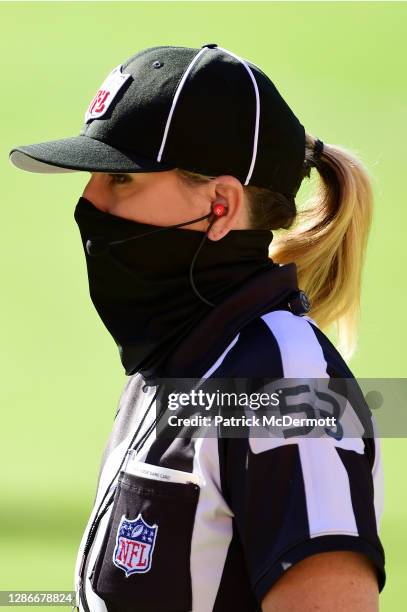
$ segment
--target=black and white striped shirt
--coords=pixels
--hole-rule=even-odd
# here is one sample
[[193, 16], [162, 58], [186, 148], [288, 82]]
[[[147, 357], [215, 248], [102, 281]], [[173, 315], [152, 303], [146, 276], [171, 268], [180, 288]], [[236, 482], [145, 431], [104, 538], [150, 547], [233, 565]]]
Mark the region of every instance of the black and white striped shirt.
[[[148, 385], [140, 372], [129, 377], [122, 394], [111, 434], [103, 456], [94, 506], [79, 549], [74, 583], [80, 594], [79, 610], [119, 612], [258, 612], [263, 598], [278, 578], [291, 566], [310, 555], [323, 551], [347, 550], [364, 552], [377, 568], [379, 591], [385, 586], [384, 553], [378, 534], [383, 506], [383, 471], [379, 438], [234, 438], [204, 437], [192, 439], [161, 437], [154, 426], [135, 455], [138, 461], [149, 465], [190, 474], [190, 484], [146, 479], [123, 472], [123, 461], [140, 425], [139, 438], [154, 422], [155, 413], [156, 387]], [[252, 316], [233, 336], [220, 334], [212, 317], [209, 329], [204, 321], [178, 349], [179, 364], [193, 361], [191, 351], [202, 356], [205, 377], [330, 378], [353, 378], [352, 373], [334, 346], [311, 318], [294, 314], [286, 307]], [[77, 580], [86, 549], [82, 586]], [[208, 342], [216, 346], [208, 367]]]

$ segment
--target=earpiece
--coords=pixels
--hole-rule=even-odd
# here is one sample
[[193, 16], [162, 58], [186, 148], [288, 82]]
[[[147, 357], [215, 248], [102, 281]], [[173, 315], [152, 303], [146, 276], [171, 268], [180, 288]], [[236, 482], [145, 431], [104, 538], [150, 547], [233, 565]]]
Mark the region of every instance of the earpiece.
[[224, 204], [218, 203], [214, 203], [212, 206], [212, 213], [218, 218], [223, 216], [227, 214], [228, 210], [228, 209]]

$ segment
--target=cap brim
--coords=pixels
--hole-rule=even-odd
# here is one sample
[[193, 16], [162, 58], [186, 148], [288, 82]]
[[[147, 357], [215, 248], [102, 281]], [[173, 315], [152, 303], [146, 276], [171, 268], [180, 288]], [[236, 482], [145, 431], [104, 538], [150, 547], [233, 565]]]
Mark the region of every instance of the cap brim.
[[17, 167], [23, 170], [40, 173], [59, 173], [81, 171], [106, 172], [156, 172], [174, 169], [176, 166], [158, 162], [138, 156], [132, 153], [117, 149], [103, 142], [83, 135], [74, 137], [17, 147], [10, 152], [10, 161]]

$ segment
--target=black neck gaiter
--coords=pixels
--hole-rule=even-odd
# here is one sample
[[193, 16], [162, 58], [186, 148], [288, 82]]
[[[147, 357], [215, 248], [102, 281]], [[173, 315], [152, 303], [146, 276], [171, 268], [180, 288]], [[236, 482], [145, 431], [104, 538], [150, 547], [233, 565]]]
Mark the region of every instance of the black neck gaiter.
[[[88, 200], [81, 196], [75, 210], [75, 219], [79, 227], [86, 257], [90, 295], [97, 312], [118, 346], [122, 363], [128, 376], [138, 371], [151, 371], [156, 363], [161, 363], [176, 345], [212, 308], [198, 297], [191, 285], [189, 277], [190, 264], [205, 233], [191, 229], [171, 228], [144, 236], [140, 235], [160, 229], [156, 226], [135, 222], [101, 211]], [[206, 240], [198, 255], [193, 270], [193, 279], [200, 294], [215, 305], [220, 303], [247, 279], [258, 271], [275, 266], [268, 254], [268, 248], [273, 236], [270, 230], [232, 230], [220, 241]], [[88, 240], [99, 246], [94, 255], [89, 255], [86, 246]], [[138, 238], [114, 245], [108, 243], [138, 236]]]

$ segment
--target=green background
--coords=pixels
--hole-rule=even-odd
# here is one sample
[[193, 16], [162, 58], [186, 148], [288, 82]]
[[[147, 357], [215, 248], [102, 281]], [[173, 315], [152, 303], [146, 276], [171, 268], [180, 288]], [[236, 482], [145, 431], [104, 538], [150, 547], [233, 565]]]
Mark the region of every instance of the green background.
[[[20, 172], [7, 161], [12, 146], [79, 134], [87, 105], [110, 70], [143, 47], [168, 44], [199, 47], [213, 41], [258, 64], [270, 76], [307, 130], [327, 143], [341, 144], [359, 154], [371, 172], [376, 197], [374, 222], [364, 271], [359, 349], [349, 365], [356, 377], [406, 377], [405, 353], [407, 320], [405, 275], [406, 263], [406, 98], [407, 4], [387, 2], [51, 2], [0, 3], [1, 116], [2, 254], [1, 448], [1, 558], [0, 589], [72, 589], [76, 551], [92, 505], [101, 454], [110, 430], [125, 377], [114, 342], [104, 328], [89, 300], [84, 258], [72, 212], [88, 177], [82, 173], [50, 176]], [[387, 558], [387, 584], [380, 599], [383, 612], [406, 609], [405, 578], [407, 570], [405, 439], [383, 439], [386, 494], [381, 534]], [[302, 188], [300, 202], [310, 186]]]

